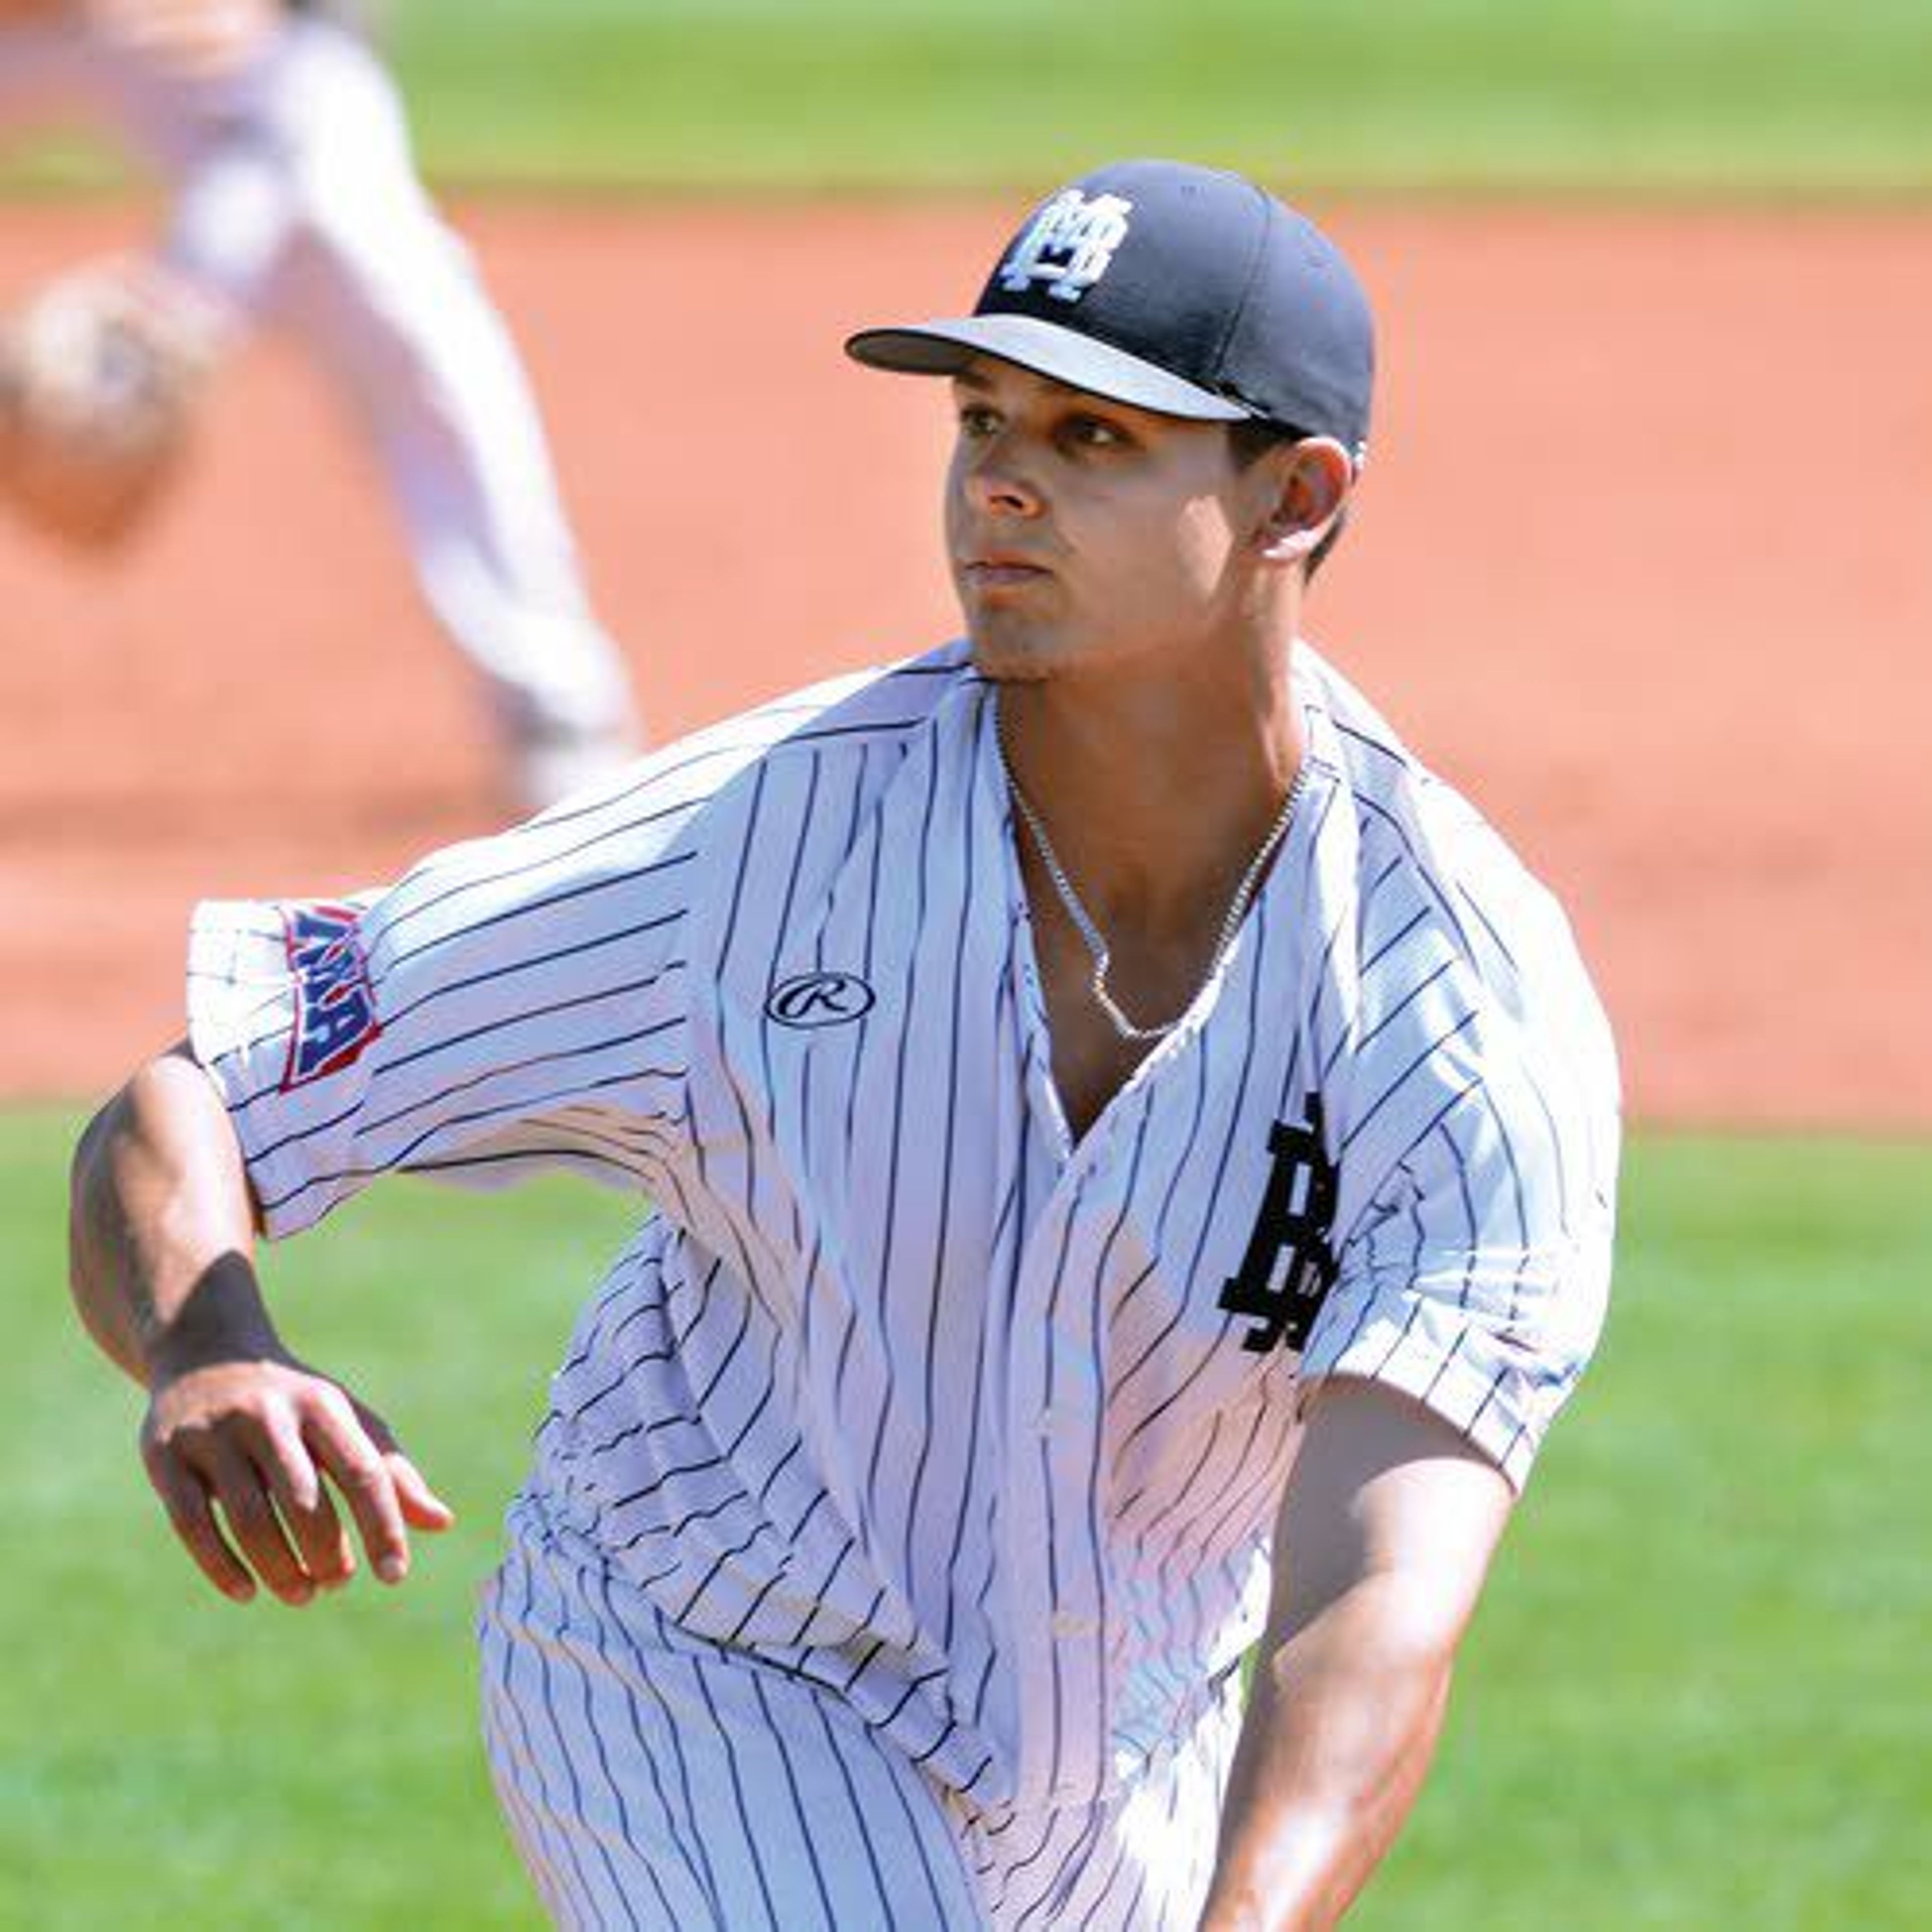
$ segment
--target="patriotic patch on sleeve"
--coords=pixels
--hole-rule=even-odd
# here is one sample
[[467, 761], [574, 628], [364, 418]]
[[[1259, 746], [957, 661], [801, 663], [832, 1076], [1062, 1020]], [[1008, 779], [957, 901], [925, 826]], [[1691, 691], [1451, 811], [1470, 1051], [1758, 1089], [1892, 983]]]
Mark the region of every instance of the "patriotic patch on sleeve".
[[295, 1011], [288, 1062], [281, 1085], [284, 1093], [351, 1065], [381, 1033], [368, 968], [360, 935], [358, 910], [338, 903], [290, 904], [282, 908], [289, 970], [295, 986]]

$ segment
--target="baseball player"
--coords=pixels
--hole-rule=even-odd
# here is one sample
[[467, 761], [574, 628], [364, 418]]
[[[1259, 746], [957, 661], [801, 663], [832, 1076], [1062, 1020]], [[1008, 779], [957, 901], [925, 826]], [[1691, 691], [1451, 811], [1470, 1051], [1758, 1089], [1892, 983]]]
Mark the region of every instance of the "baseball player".
[[1370, 310], [1343, 258], [1304, 218], [1237, 176], [1166, 161], [1102, 168], [1046, 202], [1001, 255], [971, 316], [856, 335], [860, 361], [946, 379], [957, 422], [944, 520], [964, 639], [740, 716], [658, 752], [624, 783], [439, 857], [366, 899], [204, 906], [190, 958], [192, 1039], [143, 1069], [88, 1130], [76, 1163], [75, 1292], [101, 1346], [150, 1392], [142, 1454], [177, 1532], [218, 1588], [303, 1604], [355, 1568], [340, 1497], [378, 1573], [394, 1581], [446, 1513], [380, 1420], [278, 1341], [249, 1257], [394, 1168], [484, 1187], [558, 1166], [646, 1195], [656, 1205], [588, 1304], [566, 1352], [481, 1618], [487, 1745], [512, 1832], [560, 1924], [660, 1928], [1307, 1927], [1332, 1923], [1391, 1841], [1430, 1758], [1456, 1650], [1516, 1492], [1594, 1345], [1607, 1292], [1618, 1131], [1612, 1043], [1561, 913], [1490, 830], [1299, 634], [1307, 578], [1358, 487], [1372, 389]]
[[426, 601], [481, 677], [517, 802], [535, 809], [618, 768], [634, 751], [632, 707], [621, 658], [589, 607], [534, 400], [516, 352], [462, 245], [437, 216], [416, 176], [396, 90], [366, 42], [323, 8], [265, 0], [0, 0], [0, 119], [74, 110], [120, 130], [174, 186], [167, 229], [149, 256], [86, 266], [41, 293], [0, 334], [0, 496], [44, 530], [99, 549], [136, 527], [179, 465], [200, 388], [245, 330], [262, 320], [291, 332], [352, 404], [395, 502]]

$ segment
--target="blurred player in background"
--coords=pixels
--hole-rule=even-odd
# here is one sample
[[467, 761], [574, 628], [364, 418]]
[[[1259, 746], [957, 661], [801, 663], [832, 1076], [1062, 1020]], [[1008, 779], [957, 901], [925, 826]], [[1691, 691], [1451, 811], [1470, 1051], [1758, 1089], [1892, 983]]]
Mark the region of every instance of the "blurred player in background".
[[340, 9], [264, 0], [0, 0], [0, 123], [76, 113], [112, 128], [172, 185], [165, 232], [143, 256], [81, 267], [31, 300], [0, 332], [0, 494], [39, 527], [99, 551], [134, 530], [178, 466], [202, 384], [255, 322], [283, 326], [298, 340], [352, 404], [394, 498], [424, 598], [482, 679], [515, 806], [534, 809], [608, 773], [634, 750], [634, 716], [622, 658], [590, 610], [533, 397], [515, 350], [462, 244], [435, 212], [416, 174], [394, 83]]

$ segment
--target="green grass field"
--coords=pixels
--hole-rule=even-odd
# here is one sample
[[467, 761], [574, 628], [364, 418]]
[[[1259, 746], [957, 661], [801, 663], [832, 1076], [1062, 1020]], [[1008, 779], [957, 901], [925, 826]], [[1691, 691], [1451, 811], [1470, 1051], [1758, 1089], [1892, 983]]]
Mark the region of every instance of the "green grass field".
[[[1932, 10], [1919, 0], [1379, 0], [1373, 7], [1279, 0], [402, 0], [392, 10], [394, 46], [431, 172], [460, 184], [606, 184], [716, 190], [1041, 185], [1113, 153], [1182, 152], [1306, 188], [1742, 194], [1923, 191], [1932, 188]], [[86, 171], [70, 149], [37, 164], [44, 182]]]
[[1307, 0], [419, 0], [398, 10], [399, 56], [435, 165], [465, 179], [592, 179], [716, 188], [837, 184], [890, 188], [1050, 182], [1108, 154], [1178, 152], [1282, 178], [1364, 188], [1869, 189], [1932, 185], [1932, 11], [1915, 0], [1387, 0], [1369, 8]]
[[[1932, 1424], [1924, 1394], [1932, 1342], [1932, 1148], [1658, 1138], [1632, 1150], [1616, 1311], [1600, 1361], [1545, 1456], [1477, 1623], [1438, 1771], [1402, 1843], [1352, 1924], [1370, 1928], [1906, 1928], [1932, 1922], [1931, 1550], [1922, 1526]], [[16, 1324], [0, 1372], [0, 1463], [12, 1502], [0, 1634], [10, 1688], [0, 1702], [0, 1924], [54, 1928], [478, 1928], [538, 1922], [494, 1820], [474, 1722], [469, 1606], [578, 1296], [627, 1224], [625, 1203], [566, 1183], [487, 1200], [397, 1182], [274, 1258], [274, 1289], [296, 1345], [361, 1382], [463, 1514], [399, 1594], [362, 1587], [304, 1614], [222, 1604], [170, 1546], [133, 1454], [136, 1396], [83, 1342], [62, 1290], [62, 1180], [71, 1119], [44, 1111], [0, 1118], [0, 1212], [10, 1232], [0, 1288]]]

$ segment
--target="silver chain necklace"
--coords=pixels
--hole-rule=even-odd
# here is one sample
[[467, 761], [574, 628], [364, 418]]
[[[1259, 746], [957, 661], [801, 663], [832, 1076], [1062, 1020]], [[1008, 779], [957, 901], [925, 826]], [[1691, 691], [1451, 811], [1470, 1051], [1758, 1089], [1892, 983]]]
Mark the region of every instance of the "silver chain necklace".
[[1084, 942], [1094, 964], [1089, 987], [1093, 998], [1118, 1036], [1125, 1042], [1142, 1042], [1159, 1040], [1172, 1032], [1220, 969], [1237, 935], [1265, 867], [1286, 834], [1303, 790], [1307, 764], [1304, 759], [1269, 830], [1246, 868], [1224, 914], [1214, 949], [1203, 974], [1178, 1014], [1162, 1024], [1145, 1027], [1136, 1024], [1114, 999], [1107, 984], [1111, 964], [1110, 949], [1059, 860], [1038, 814], [1015, 778], [1006, 751], [1003, 729], [995, 711], [995, 742], [1008, 789], [1061, 904]]

